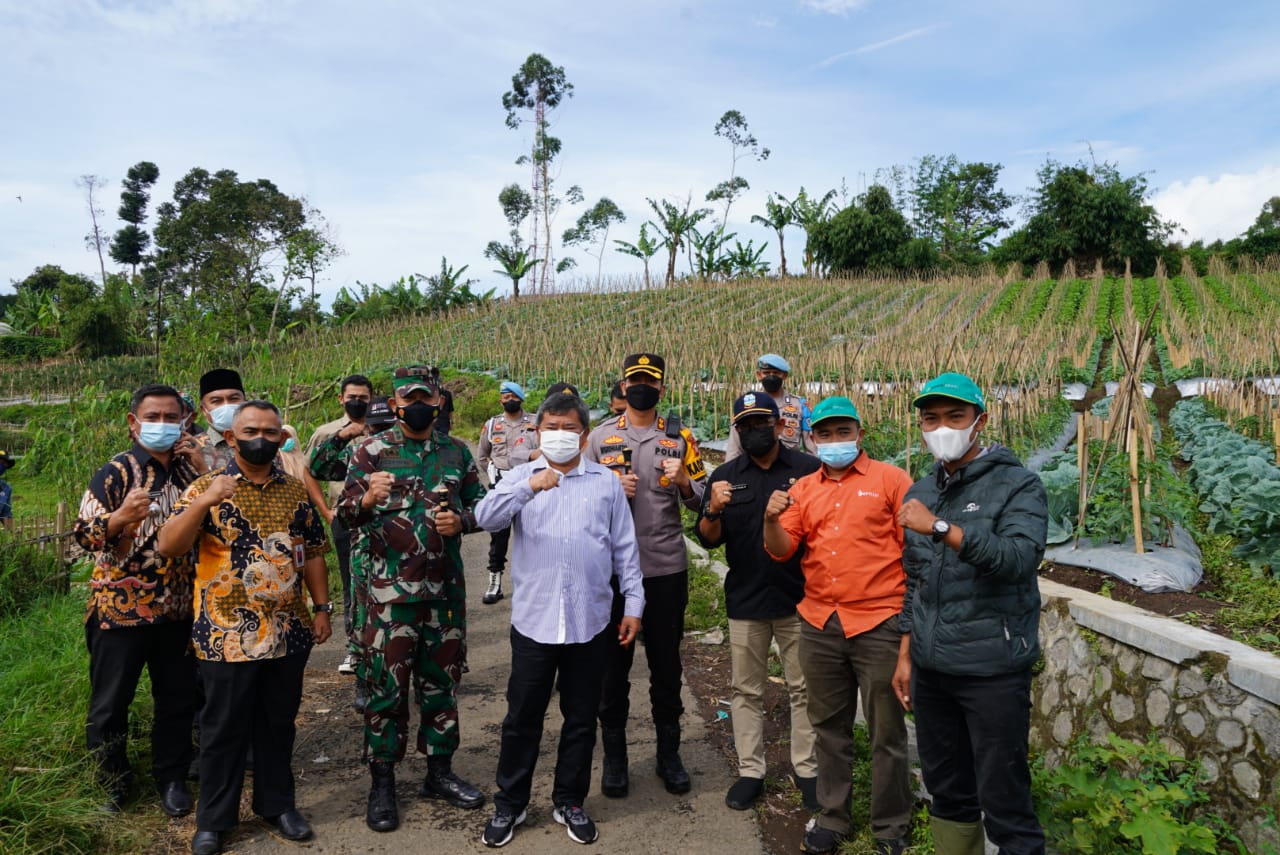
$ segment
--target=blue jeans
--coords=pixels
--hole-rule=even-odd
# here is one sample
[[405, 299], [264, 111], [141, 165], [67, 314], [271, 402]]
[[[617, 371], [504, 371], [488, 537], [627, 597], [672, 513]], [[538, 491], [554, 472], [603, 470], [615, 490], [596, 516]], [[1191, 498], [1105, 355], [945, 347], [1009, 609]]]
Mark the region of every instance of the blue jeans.
[[965, 824], [982, 820], [988, 839], [999, 847], [1000, 855], [1044, 855], [1045, 839], [1033, 807], [1028, 759], [1031, 672], [1027, 670], [985, 677], [953, 675], [913, 666], [910, 692], [916, 719], [916, 733], [924, 785], [933, 798], [932, 816]]

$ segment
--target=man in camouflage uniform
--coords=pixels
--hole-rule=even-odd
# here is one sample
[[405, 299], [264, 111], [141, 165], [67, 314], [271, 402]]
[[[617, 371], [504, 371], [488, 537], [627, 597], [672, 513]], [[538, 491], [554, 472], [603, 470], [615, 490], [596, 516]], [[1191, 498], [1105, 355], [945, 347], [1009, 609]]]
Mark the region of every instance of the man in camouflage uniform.
[[421, 715], [416, 748], [428, 758], [428, 773], [419, 794], [472, 810], [485, 802], [480, 790], [452, 772], [451, 760], [459, 744], [456, 692], [465, 657], [465, 593], [459, 535], [478, 530], [473, 510], [484, 493], [477, 467], [464, 443], [432, 430], [442, 402], [438, 383], [428, 366], [397, 368], [393, 379], [398, 426], [361, 442], [350, 454], [346, 482], [336, 510], [350, 530], [361, 532], [353, 547], [353, 560], [358, 554], [367, 585], [368, 609], [362, 640], [365, 654], [357, 666], [357, 678], [366, 681], [371, 695], [365, 710], [365, 742], [372, 778], [366, 821], [375, 831], [390, 831], [398, 827], [393, 764], [403, 759], [407, 748], [410, 689], [416, 690]]
[[[783, 390], [791, 369], [787, 360], [776, 354], [764, 354], [758, 358], [756, 365], [756, 377], [765, 393], [773, 399], [779, 412], [778, 422], [782, 427], [780, 442], [790, 449], [816, 454], [816, 445], [814, 441], [810, 422], [811, 411], [804, 397]], [[725, 454], [726, 463], [742, 454], [743, 450], [738, 432], [731, 430]]]

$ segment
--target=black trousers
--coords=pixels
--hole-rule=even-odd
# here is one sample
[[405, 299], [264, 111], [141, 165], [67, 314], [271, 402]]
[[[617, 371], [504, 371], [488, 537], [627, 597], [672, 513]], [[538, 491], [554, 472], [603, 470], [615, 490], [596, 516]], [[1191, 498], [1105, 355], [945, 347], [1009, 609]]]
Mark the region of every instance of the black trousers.
[[969, 823], [982, 819], [988, 839], [999, 847], [1000, 855], [1044, 855], [1045, 839], [1033, 807], [1028, 759], [1031, 672], [1027, 670], [988, 677], [959, 676], [917, 667], [912, 670], [911, 695], [924, 785], [933, 798], [932, 814], [942, 819]]
[[[502, 573], [505, 567], [511, 532], [510, 526], [490, 532], [490, 540], [488, 558], [488, 571]], [[495, 478], [490, 487], [491, 489], [502, 480], [502, 471], [498, 470]]]
[[[650, 672], [650, 698], [653, 722], [656, 726], [677, 725], [684, 710], [681, 697], [682, 664], [680, 654], [685, 612], [688, 600], [688, 571], [675, 574], [644, 578], [645, 606], [642, 618], [643, 643]], [[629, 715], [630, 670], [634, 661], [635, 643], [626, 647], [614, 644], [610, 648], [599, 715], [601, 727], [625, 728]], [[615, 576], [613, 580], [614, 595], [611, 622], [615, 628], [622, 619], [625, 603]]]
[[192, 620], [124, 628], [102, 629], [92, 615], [84, 627], [89, 656], [90, 698], [86, 726], [86, 744], [96, 758], [103, 781], [127, 788], [133, 779], [127, 755], [128, 715], [144, 665], [150, 676], [155, 715], [151, 735], [152, 772], [157, 785], [184, 780], [192, 755], [192, 723], [195, 711], [196, 688], [193, 658], [189, 653]]
[[494, 800], [496, 808], [517, 815], [528, 805], [548, 702], [558, 681], [562, 720], [552, 795], [554, 806], [582, 806], [588, 794], [596, 733], [595, 711], [599, 704], [603, 684], [602, 678], [610, 646], [617, 646], [617, 631], [611, 624], [587, 642], [574, 644], [545, 644], [526, 637], [513, 627], [510, 633], [512, 656], [507, 692], [508, 710], [503, 722]]
[[246, 750], [252, 746], [254, 761], [253, 811], [260, 816], [273, 817], [295, 808], [293, 775], [291, 765], [295, 733], [295, 719], [300, 703], [307, 652], [284, 657], [246, 662], [201, 661], [200, 671], [207, 699], [201, 714], [200, 796], [197, 806], [197, 829], [221, 832], [235, 827], [239, 819], [239, 804], [244, 781]]
[[350, 533], [339, 517], [335, 516], [331, 524], [332, 539], [337, 556], [343, 595], [343, 614], [345, 636], [352, 645], [357, 642], [352, 633], [352, 591], [350, 567], [351, 539]]

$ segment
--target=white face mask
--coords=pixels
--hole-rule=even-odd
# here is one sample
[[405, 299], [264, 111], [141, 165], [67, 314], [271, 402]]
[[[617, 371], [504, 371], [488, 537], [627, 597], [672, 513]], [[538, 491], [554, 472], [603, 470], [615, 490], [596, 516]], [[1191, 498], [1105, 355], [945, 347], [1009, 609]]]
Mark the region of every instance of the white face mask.
[[981, 413], [973, 423], [964, 429], [958, 429], [940, 426], [929, 432], [923, 432], [924, 441], [928, 449], [935, 459], [944, 463], [953, 462], [963, 457], [970, 449], [976, 441], [977, 434], [970, 435]]
[[208, 414], [210, 425], [217, 431], [221, 432], [232, 428], [235, 415], [241, 404], [236, 404], [225, 404], [215, 408]]
[[581, 434], [575, 431], [561, 430], [544, 430], [539, 435], [539, 447], [547, 459], [552, 463], [561, 464], [567, 463], [572, 460], [580, 453], [581, 445]]

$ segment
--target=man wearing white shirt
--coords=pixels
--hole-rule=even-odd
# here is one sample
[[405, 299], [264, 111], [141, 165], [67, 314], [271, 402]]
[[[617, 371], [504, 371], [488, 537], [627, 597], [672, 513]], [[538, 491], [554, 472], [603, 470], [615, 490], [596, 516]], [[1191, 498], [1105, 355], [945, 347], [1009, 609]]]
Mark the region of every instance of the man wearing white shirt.
[[[644, 597], [633, 519], [621, 485], [609, 468], [581, 457], [588, 436], [589, 412], [580, 398], [565, 393], [548, 396], [536, 414], [542, 458], [512, 469], [476, 507], [477, 523], [486, 530], [512, 528], [512, 664], [496, 779], [495, 814], [483, 831], [482, 842], [491, 848], [505, 845], [524, 821], [547, 707], [557, 679], [563, 716], [553, 790], [554, 816], [575, 842], [589, 844], [599, 837], [595, 826], [582, 807], [589, 789], [596, 717], [610, 645], [631, 645], [640, 626]], [[616, 628], [610, 621], [614, 576], [625, 599], [624, 617]]]

